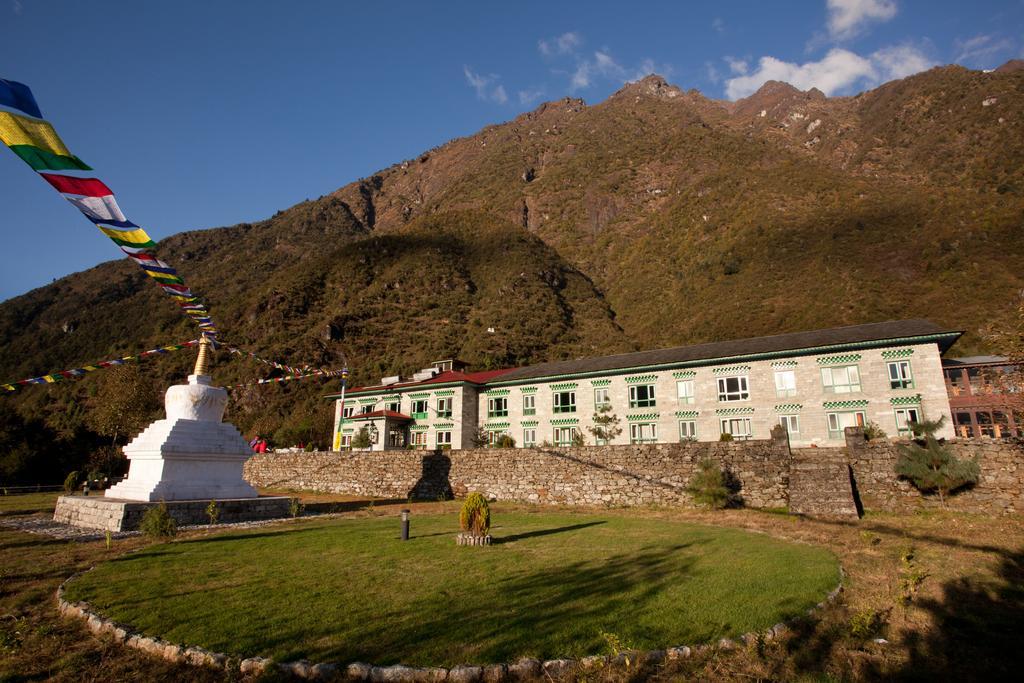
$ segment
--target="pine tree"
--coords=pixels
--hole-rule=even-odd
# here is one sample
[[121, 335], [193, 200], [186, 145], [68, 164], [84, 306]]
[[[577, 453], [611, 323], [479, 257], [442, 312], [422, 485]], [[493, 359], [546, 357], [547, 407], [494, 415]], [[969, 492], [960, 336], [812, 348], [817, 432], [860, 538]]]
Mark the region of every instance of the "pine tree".
[[697, 472], [692, 476], [686, 489], [691, 495], [697, 504], [714, 509], [724, 508], [728, 503], [731, 496], [725, 480], [725, 476], [718, 464], [712, 458], [706, 458], [699, 463]]
[[941, 503], [945, 508], [945, 498], [953, 491], [965, 485], [977, 482], [980, 475], [980, 466], [977, 458], [966, 460], [957, 458], [946, 444], [935, 438], [935, 434], [942, 426], [945, 420], [945, 415], [938, 420], [910, 423], [911, 431], [920, 438], [908, 444], [898, 445], [899, 453], [895, 468], [897, 474], [908, 479], [922, 492], [937, 492]]
[[364, 426], [359, 429], [353, 437], [351, 441], [351, 445], [353, 449], [363, 449], [371, 447], [371, 441], [368, 428]]

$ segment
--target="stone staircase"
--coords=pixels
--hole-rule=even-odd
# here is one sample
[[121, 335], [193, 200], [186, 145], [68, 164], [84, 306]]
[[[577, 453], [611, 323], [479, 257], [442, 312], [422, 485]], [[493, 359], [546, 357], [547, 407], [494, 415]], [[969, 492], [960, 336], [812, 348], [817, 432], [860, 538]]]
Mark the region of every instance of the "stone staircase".
[[789, 497], [791, 513], [820, 516], [857, 518], [858, 514], [848, 462], [848, 455], [845, 448], [804, 448], [792, 450]]

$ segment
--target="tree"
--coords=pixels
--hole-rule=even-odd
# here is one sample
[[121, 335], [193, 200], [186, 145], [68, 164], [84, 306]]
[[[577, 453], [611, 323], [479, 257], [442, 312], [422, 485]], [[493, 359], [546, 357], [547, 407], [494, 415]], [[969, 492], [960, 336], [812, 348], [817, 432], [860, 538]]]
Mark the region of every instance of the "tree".
[[111, 446], [117, 446], [119, 439], [134, 436], [147, 424], [157, 404], [151, 385], [142, 374], [139, 368], [133, 364], [110, 369], [100, 377], [97, 393], [91, 403], [87, 421], [91, 429], [101, 436], [111, 437]]
[[587, 427], [588, 431], [592, 434], [595, 440], [599, 444], [605, 444], [609, 443], [622, 433], [618, 416], [613, 412], [610, 404], [602, 404], [594, 413], [592, 417], [593, 425]]
[[351, 447], [354, 449], [363, 449], [371, 447], [371, 440], [368, 428], [364, 426], [359, 429], [359, 430], [353, 437], [351, 441]]
[[698, 469], [691, 478], [686, 488], [698, 505], [715, 509], [725, 508], [731, 497], [731, 493], [726, 483], [726, 478], [722, 470], [712, 458], [705, 458], [698, 464]]
[[481, 426], [474, 431], [471, 437], [471, 441], [474, 447], [479, 448], [489, 447], [490, 443], [489, 433], [485, 428]]
[[917, 436], [922, 437], [908, 444], [898, 444], [899, 455], [894, 469], [898, 475], [908, 479], [922, 492], [937, 491], [941, 503], [945, 508], [945, 499], [950, 493], [963, 486], [977, 482], [980, 475], [980, 466], [976, 457], [971, 460], [960, 459], [955, 456], [949, 446], [935, 438], [935, 434], [942, 426], [945, 420], [945, 415], [938, 420], [910, 423], [911, 431]]
[[485, 497], [480, 492], [472, 492], [466, 498], [460, 511], [460, 527], [464, 532], [474, 536], [486, 536], [490, 529], [491, 519], [489, 505]]

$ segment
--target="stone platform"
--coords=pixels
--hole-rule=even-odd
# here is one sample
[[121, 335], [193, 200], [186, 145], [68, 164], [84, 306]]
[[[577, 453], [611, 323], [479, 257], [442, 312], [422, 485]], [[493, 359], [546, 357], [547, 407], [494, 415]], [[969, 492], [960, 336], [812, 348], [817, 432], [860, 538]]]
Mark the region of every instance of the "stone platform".
[[[158, 506], [160, 502], [150, 502], [123, 500], [98, 496], [74, 496], [59, 496], [54, 514], [54, 521], [79, 527], [115, 532], [137, 529], [146, 510]], [[230, 523], [256, 521], [290, 517], [290, 497], [260, 497], [255, 498], [228, 499], [218, 500], [218, 523]], [[179, 526], [209, 524], [209, 518], [206, 512], [210, 500], [174, 500], [165, 502], [168, 510]]]

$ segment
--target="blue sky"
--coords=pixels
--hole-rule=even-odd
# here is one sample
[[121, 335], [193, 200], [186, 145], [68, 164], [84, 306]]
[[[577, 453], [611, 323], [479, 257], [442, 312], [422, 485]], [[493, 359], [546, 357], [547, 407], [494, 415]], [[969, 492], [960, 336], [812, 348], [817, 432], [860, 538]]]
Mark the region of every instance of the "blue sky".
[[[836, 94], [849, 94], [938, 64], [959, 63], [972, 68], [991, 68], [1024, 54], [1024, 0], [958, 2], [894, 0], [808, 0], [804, 2], [522, 2], [514, 3], [452, 2], [75, 2], [0, 0], [0, 77], [27, 83], [72, 152], [84, 159], [116, 194], [127, 216], [157, 239], [182, 231], [263, 219], [303, 199], [313, 198], [456, 137], [511, 118], [545, 100], [572, 95], [593, 104], [646, 72], [659, 72], [675, 84], [721, 98], [743, 97], [771, 77]], [[120, 255], [115, 247], [8, 150], [0, 150], [1, 300]]]

